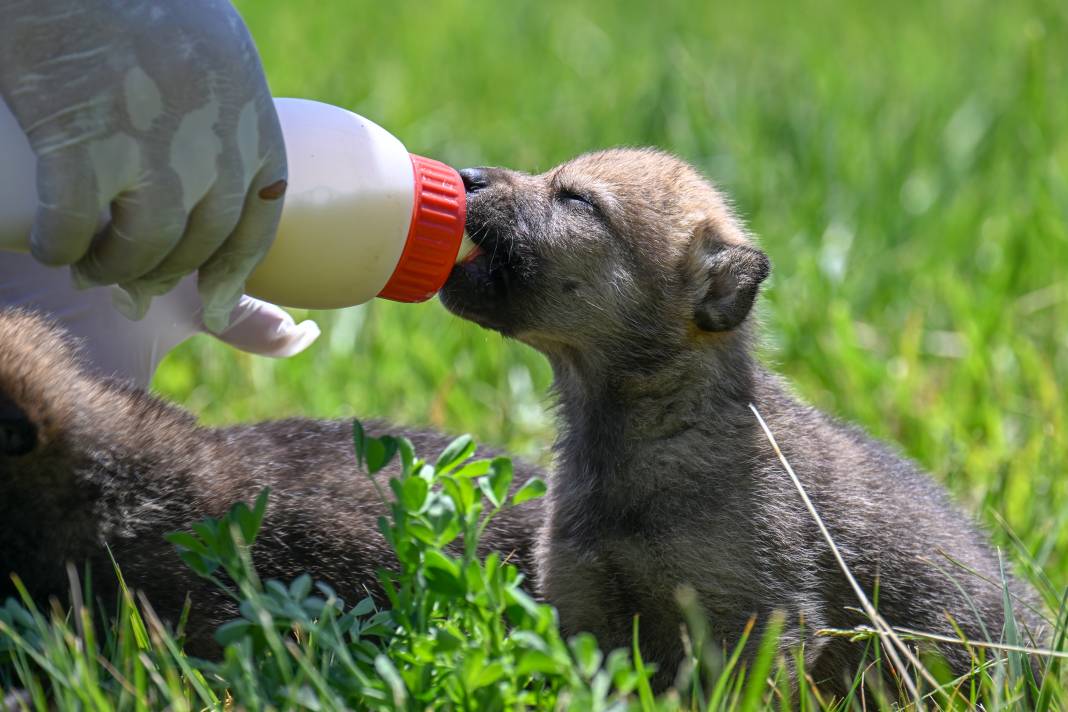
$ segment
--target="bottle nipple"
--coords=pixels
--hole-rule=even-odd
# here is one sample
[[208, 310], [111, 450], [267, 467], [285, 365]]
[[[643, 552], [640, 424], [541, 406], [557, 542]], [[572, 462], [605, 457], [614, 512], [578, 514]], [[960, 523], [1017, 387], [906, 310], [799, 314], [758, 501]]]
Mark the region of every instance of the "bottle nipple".
[[481, 249], [471, 239], [466, 230], [462, 237], [461, 244], [456, 259], [456, 264], [461, 264], [475, 258], [481, 253]]

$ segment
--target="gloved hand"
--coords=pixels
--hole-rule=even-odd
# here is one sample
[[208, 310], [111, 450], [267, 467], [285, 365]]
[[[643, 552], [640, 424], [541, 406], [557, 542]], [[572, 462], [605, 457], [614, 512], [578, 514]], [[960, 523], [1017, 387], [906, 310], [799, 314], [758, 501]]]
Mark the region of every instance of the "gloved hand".
[[[155, 300], [141, 321], [130, 321], [116, 311], [112, 303], [127, 296], [116, 288], [100, 287], [77, 291], [71, 284], [64, 270], [42, 266], [28, 255], [0, 252], [0, 307], [19, 306], [40, 311], [56, 319], [84, 344], [88, 367], [102, 374], [132, 380], [143, 387], [148, 385], [158, 364], [170, 350], [191, 336], [205, 330], [201, 315], [201, 304], [194, 277], [187, 277], [172, 291]], [[267, 356], [289, 357], [302, 351], [319, 337], [319, 328], [312, 320], [296, 324], [290, 315], [278, 307], [243, 295], [228, 317], [227, 325], [215, 337], [244, 351]]]
[[[205, 306], [203, 320], [211, 330], [223, 330], [243, 291], [244, 281], [271, 244], [279, 220], [286, 177], [285, 153], [280, 127], [254, 44], [240, 16], [227, 0], [182, 0], [178, 2], [143, 2], [139, 0], [4, 0], [0, 5], [0, 94], [25, 132], [37, 156], [38, 207], [31, 235], [32, 254], [45, 265], [71, 265], [79, 286], [118, 284], [131, 296], [127, 306], [135, 319], [144, 314], [152, 297], [168, 292], [187, 274], [199, 269], [199, 290]], [[106, 227], [97, 235], [101, 214], [110, 210]]]

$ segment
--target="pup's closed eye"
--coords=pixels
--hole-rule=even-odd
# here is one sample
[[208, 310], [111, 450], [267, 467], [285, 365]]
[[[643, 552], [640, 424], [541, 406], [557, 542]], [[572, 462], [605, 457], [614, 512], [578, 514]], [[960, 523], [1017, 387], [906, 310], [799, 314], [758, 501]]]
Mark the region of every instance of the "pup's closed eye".
[[573, 207], [590, 210], [596, 213], [600, 214], [600, 209], [592, 197], [581, 192], [566, 188], [559, 188], [556, 193], [557, 199]]

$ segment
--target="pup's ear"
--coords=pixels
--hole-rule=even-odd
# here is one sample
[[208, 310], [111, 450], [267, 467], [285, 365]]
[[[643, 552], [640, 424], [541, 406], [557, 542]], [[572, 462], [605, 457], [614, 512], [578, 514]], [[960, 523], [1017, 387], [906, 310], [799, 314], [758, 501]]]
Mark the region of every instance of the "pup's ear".
[[761, 284], [770, 274], [770, 262], [766, 254], [754, 247], [744, 244], [727, 244], [707, 234], [695, 238], [695, 253], [691, 257], [690, 264], [691, 274], [697, 285], [694, 321], [699, 328], [711, 332], [722, 332], [737, 328], [749, 314]]
[[0, 457], [7, 456], [19, 456], [29, 453], [37, 446], [36, 428], [23, 411], [12, 401], [0, 392]]

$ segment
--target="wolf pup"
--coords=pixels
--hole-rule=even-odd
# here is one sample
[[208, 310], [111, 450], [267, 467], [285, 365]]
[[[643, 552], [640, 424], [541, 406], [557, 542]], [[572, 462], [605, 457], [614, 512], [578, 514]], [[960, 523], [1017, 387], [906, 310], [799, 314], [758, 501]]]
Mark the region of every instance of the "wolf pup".
[[[237, 615], [231, 599], [187, 569], [163, 535], [207, 516], [220, 517], [236, 501], [252, 502], [263, 487], [272, 488], [266, 516], [252, 555], [260, 576], [288, 581], [305, 572], [331, 585], [350, 605], [370, 593], [381, 594], [374, 571], [396, 563], [375, 522], [387, 511], [369, 478], [356, 468], [351, 421], [289, 420], [218, 429], [199, 426], [192, 415], [130, 386], [92, 376], [80, 366], [75, 346], [58, 328], [39, 317], [20, 311], [0, 312], [0, 601], [15, 593], [9, 574], [18, 573], [35, 598], [64, 597], [69, 588], [65, 562], [92, 566], [94, 593], [114, 602], [116, 582], [106, 544], [131, 588], [142, 590], [159, 615], [176, 623], [188, 595], [192, 605], [186, 648], [200, 656], [214, 653], [212, 635], [218, 624]], [[498, 550], [533, 580], [533, 539], [541, 518], [538, 500], [503, 511], [489, 525], [482, 553]], [[407, 432], [418, 453], [426, 457], [440, 452], [451, 439], [433, 432]], [[536, 472], [517, 461], [515, 478], [518, 487]], [[369, 435], [401, 432], [380, 423], [366, 425]], [[377, 476], [384, 480], [397, 472], [389, 467]]]
[[[454, 271], [440, 296], [451, 312], [532, 346], [552, 362], [559, 417], [556, 460], [537, 557], [541, 594], [558, 608], [564, 633], [592, 631], [604, 647], [629, 646], [634, 615], [639, 615], [642, 656], [659, 664], [658, 684], [671, 683], [683, 653], [676, 590], [692, 586], [718, 640], [732, 646], [752, 616], [765, 623], [775, 610], [787, 614], [783, 645], [805, 642], [805, 663], [813, 677], [834, 687], [855, 673], [864, 646], [813, 635], [820, 628], [848, 628], [865, 622], [855, 596], [748, 406], [758, 407], [822, 516], [849, 567], [890, 624], [955, 636], [951, 618], [969, 638], [1000, 637], [1004, 607], [998, 558], [985, 537], [915, 465], [861, 432], [799, 402], [784, 383], [755, 361], [752, 307], [770, 266], [720, 193], [685, 162], [658, 151], [622, 149], [584, 155], [538, 176], [491, 168], [462, 171], [468, 191], [468, 232], [481, 253]], [[1037, 638], [1043, 625], [1029, 587], [1010, 580], [1018, 623]], [[969, 669], [968, 654], [956, 645], [940, 650], [958, 674]]]

